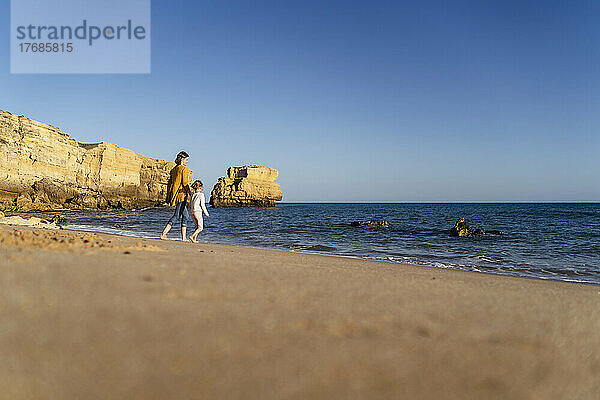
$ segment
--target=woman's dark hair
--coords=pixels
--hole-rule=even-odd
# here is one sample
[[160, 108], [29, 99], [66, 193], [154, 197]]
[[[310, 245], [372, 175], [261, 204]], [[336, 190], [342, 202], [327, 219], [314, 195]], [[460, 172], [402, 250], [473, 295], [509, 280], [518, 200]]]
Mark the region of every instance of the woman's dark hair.
[[189, 155], [184, 151], [180, 151], [182, 152], [179, 152], [175, 160], [175, 163], [178, 165], [180, 165], [183, 159], [189, 157]]

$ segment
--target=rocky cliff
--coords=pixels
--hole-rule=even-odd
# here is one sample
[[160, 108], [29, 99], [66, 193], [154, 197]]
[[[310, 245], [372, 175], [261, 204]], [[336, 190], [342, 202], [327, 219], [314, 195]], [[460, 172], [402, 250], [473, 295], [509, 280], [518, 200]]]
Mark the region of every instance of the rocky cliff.
[[136, 208], [160, 204], [164, 202], [168, 174], [174, 163], [145, 157], [110, 143], [83, 143], [75, 140], [55, 127], [23, 117], [0, 111], [0, 209], [24, 210], [62, 208]]
[[244, 166], [242, 167], [230, 167], [227, 171], [227, 177], [221, 177], [215, 185], [211, 193], [210, 204], [216, 207], [274, 207], [276, 201], [282, 200], [282, 194], [279, 183], [275, 182], [278, 176], [278, 171], [272, 168], [263, 166]]

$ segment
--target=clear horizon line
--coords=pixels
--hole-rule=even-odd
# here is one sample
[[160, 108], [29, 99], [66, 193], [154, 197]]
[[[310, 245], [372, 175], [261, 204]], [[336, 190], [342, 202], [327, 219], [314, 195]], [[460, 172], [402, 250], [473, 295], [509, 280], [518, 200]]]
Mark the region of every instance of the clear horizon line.
[[312, 203], [347, 204], [367, 204], [371, 203], [376, 204], [413, 204], [417, 203], [430, 204], [461, 203], [600, 203], [600, 200], [413, 200], [403, 200], [389, 201], [385, 200], [343, 201], [315, 200], [301, 200], [297, 201], [289, 200], [284, 201], [278, 201], [277, 204], [296, 203], [304, 203], [308, 204]]

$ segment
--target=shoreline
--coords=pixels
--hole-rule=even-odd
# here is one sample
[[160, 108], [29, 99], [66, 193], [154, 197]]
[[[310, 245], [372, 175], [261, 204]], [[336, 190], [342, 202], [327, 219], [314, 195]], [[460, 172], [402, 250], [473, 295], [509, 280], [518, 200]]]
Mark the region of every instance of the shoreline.
[[565, 398], [594, 399], [600, 395], [600, 333], [599, 288], [592, 286], [367, 260], [215, 244], [193, 244], [75, 231], [0, 227], [0, 315], [9, 324], [0, 333], [0, 351], [8, 361], [0, 366], [0, 389], [12, 399], [47, 398], [129, 399], [198, 398], [298, 399], [363, 398], [481, 399], [528, 398], [560, 399]]
[[[546, 208], [538, 217], [540, 210], [536, 207], [497, 209], [482, 205], [472, 208], [427, 206], [423, 209], [417, 206], [419, 221], [405, 218], [406, 214], [413, 215], [412, 206], [388, 209], [383, 206], [359, 208], [341, 208], [333, 213], [326, 209], [327, 205], [318, 206], [307, 204], [306, 212], [301, 205], [282, 204], [279, 212], [240, 210], [240, 214], [253, 216], [248, 221], [264, 217], [267, 225], [239, 221], [240, 225], [236, 225], [236, 212], [226, 210], [215, 213], [202, 237], [204, 242], [298, 252], [313, 253], [433, 267], [536, 279], [600, 285], [600, 274], [594, 266], [598, 258], [591, 251], [577, 252], [578, 246], [593, 248], [593, 232], [553, 228], [552, 215], [562, 210], [573, 214], [581, 223], [593, 222], [597, 206], [561, 206]], [[154, 208], [134, 212], [112, 211], [68, 211], [57, 213], [65, 216], [68, 222], [62, 225], [68, 229], [150, 238], [155, 237], [164, 228], [162, 219], [167, 219], [168, 209]], [[452, 223], [438, 222], [451, 215], [465, 214], [476, 225], [485, 228], [502, 230], [506, 235], [456, 239], [448, 238], [447, 228]], [[363, 211], [378, 217], [389, 217], [393, 225], [379, 233], [378, 229], [364, 229], [364, 234], [356, 228], [348, 228], [349, 222], [359, 218]], [[517, 225], [506, 222], [523, 212], [528, 217]], [[57, 212], [38, 213], [17, 214], [53, 218]], [[313, 226], [322, 233], [315, 236], [311, 231]], [[503, 213], [508, 213], [509, 219], [498, 217]], [[326, 218], [331, 215], [337, 216], [332, 220]]]
[[[367, 261], [397, 264], [419, 268], [420, 267], [449, 270], [508, 277], [546, 281], [579, 284], [585, 285], [600, 286], [600, 283], [586, 281], [570, 280], [563, 278], [546, 278], [534, 276], [520, 276], [515, 274], [501, 273], [492, 271], [476, 270], [479, 268], [483, 269], [486, 267], [478, 266], [470, 266], [471, 269], [449, 266], [438, 266], [427, 264], [414, 264], [386, 259], [379, 259], [350, 255], [331, 254], [324, 251], [312, 251], [300, 249], [296, 250], [292, 249], [282, 249], [271, 247], [262, 247], [247, 245], [216, 242], [200, 242], [197, 244], [203, 244], [229, 246], [233, 247], [250, 248], [260, 250], [278, 251], [286, 253], [295, 253], [310, 254], [322, 256], [354, 259]], [[60, 228], [66, 231], [93, 233], [140, 239], [156, 240], [160, 240], [159, 234], [155, 237], [138, 236], [121, 233], [114, 233], [90, 230], [86, 230], [70, 228]], [[172, 239], [168, 241], [178, 242], [182, 243], [182, 240]]]
[[[274, 247], [245, 245], [234, 243], [212, 242], [199, 242], [199, 244], [219, 245], [246, 248], [250, 248], [260, 250], [268, 250], [295, 253], [310, 254], [324, 256], [345, 258], [376, 262], [379, 262], [404, 265], [415, 267], [420, 267], [451, 270], [456, 271], [469, 272], [499, 276], [555, 282], [560, 282], [596, 286], [600, 286], [600, 283], [582, 280], [568, 279], [563, 277], [559, 278], [520, 275], [516, 274], [498, 272], [486, 267], [474, 265], [466, 266], [455, 266], [438, 263], [444, 266], [438, 266], [425, 263], [421, 264], [415, 263], [409, 263], [386, 259], [369, 258], [365, 256], [347, 255], [329, 253], [326, 251], [313, 251], [301, 249], [282, 249]], [[129, 234], [121, 232], [108, 232], [91, 229], [64, 228], [60, 227], [60, 230], [74, 232], [92, 233], [106, 235], [111, 235], [136, 239], [159, 240], [159, 233], [156, 237], [152, 236], [136, 236], [135, 233]], [[3, 225], [9, 227], [22, 228], [25, 226], [13, 225]], [[175, 239], [168, 240], [181, 243], [181, 240]], [[114, 228], [115, 231], [119, 231], [118, 229]]]

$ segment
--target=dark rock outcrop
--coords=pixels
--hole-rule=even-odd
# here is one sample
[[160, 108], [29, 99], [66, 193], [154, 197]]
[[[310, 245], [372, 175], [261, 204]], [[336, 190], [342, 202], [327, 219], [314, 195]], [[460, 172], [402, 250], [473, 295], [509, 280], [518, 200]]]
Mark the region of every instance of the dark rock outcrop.
[[502, 233], [501, 231], [495, 230], [484, 231], [483, 229], [474, 229], [470, 227], [464, 218], [460, 218], [456, 223], [454, 227], [449, 230], [451, 236], [459, 237], [463, 236], [467, 236], [482, 235], [486, 233], [493, 234], [501, 235]]
[[372, 225], [385, 226], [389, 226], [389, 222], [385, 220], [368, 220], [366, 221], [354, 221], [350, 223], [350, 226], [355, 227], [368, 226]]

